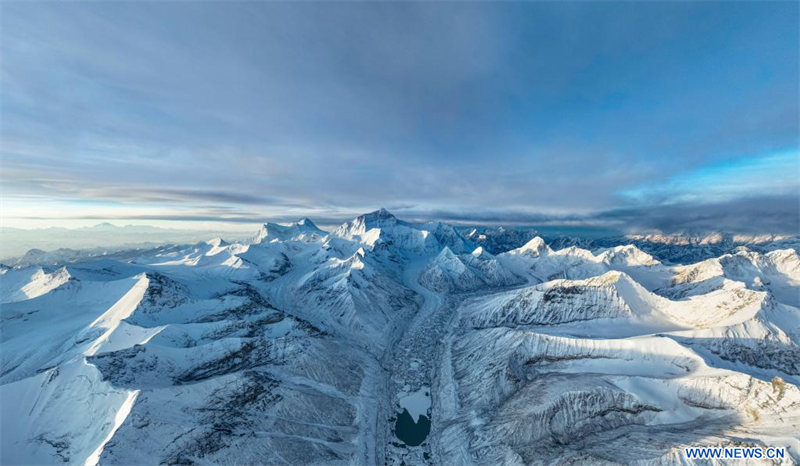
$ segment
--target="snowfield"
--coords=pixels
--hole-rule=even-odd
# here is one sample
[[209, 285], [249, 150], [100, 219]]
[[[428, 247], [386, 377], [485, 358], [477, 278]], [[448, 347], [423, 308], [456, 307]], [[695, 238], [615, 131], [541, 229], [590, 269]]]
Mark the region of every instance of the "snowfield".
[[[381, 208], [325, 233], [307, 218], [290, 225], [265, 224], [250, 241], [230, 243], [218, 238], [192, 245], [169, 246], [76, 260], [31, 262], [0, 268], [0, 463], [11, 465], [250, 465], [386, 465], [713, 464], [683, 456], [685, 446], [785, 446], [788, 456], [780, 464], [800, 463], [800, 258], [791, 239], [774, 237], [684, 239], [674, 236], [631, 237], [629, 244], [554, 247], [526, 230], [486, 229], [460, 230], [444, 223], [408, 224]], [[396, 421], [405, 410], [414, 422], [430, 419], [430, 431], [419, 446], [406, 445], [396, 434]], [[681, 263], [663, 262], [636, 244], [686, 259]], [[736, 247], [709, 259], [708, 252], [734, 243]], [[777, 464], [750, 459], [735, 464]]]

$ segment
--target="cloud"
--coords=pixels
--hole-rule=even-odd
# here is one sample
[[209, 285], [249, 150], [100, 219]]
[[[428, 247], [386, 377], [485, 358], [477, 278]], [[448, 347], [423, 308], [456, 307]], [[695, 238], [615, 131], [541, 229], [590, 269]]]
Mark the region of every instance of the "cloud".
[[[390, 210], [401, 219], [412, 222], [443, 221], [459, 225], [493, 225], [547, 227], [551, 231], [567, 234], [580, 234], [581, 229], [593, 230], [602, 235], [657, 232], [668, 233], [703, 233], [721, 231], [746, 234], [798, 234], [800, 230], [800, 197], [795, 195], [778, 196], [754, 196], [706, 204], [689, 203], [642, 207], [632, 207], [607, 210], [589, 214], [547, 214], [524, 210], [486, 208], [466, 211], [427, 210], [412, 206], [391, 206]], [[330, 227], [338, 225], [366, 212], [378, 209], [382, 205], [376, 204], [359, 210], [325, 211], [314, 212], [301, 210], [291, 213], [276, 211], [246, 211], [236, 208], [223, 208], [209, 207], [188, 212], [176, 211], [149, 212], [135, 211], [118, 211], [100, 214], [67, 213], [58, 217], [62, 220], [81, 220], [207, 222], [253, 225], [267, 221], [287, 223], [308, 215], [318, 225]], [[48, 216], [20, 215], [19, 218], [30, 220], [53, 220], [53, 214]]]
[[780, 194], [785, 195], [798, 193], [800, 189], [800, 149], [792, 149], [766, 154], [760, 154], [730, 159], [673, 176], [661, 182], [642, 185], [621, 191], [623, 196], [634, 202], [657, 202], [661, 203], [678, 202], [708, 202], [734, 199], [740, 196], [767, 190], [774, 195]]
[[706, 204], [688, 203], [656, 206], [618, 209], [604, 212], [594, 217], [597, 221], [610, 223], [628, 232], [658, 231], [667, 233], [680, 232], [698, 232], [721, 231], [756, 234], [763, 233], [786, 234], [800, 234], [800, 194], [778, 196], [752, 196]]
[[511, 212], [530, 222], [583, 222], [604, 212], [668, 211], [678, 204], [701, 209], [759, 195], [780, 196], [799, 189], [785, 165], [761, 173], [741, 160], [800, 148], [798, 12], [797, 3], [474, 3], [317, 3], [118, 2], [12, 3], [4, 7], [2, 22], [2, 173], [4, 205], [28, 217], [141, 218], [238, 221], [311, 215], [337, 220], [384, 205], [432, 219], [437, 211], [465, 219], [510, 220]]
[[413, 210], [397, 213], [403, 218], [419, 221], [439, 220], [463, 224], [476, 225], [482, 224], [548, 226], [555, 227], [589, 227], [631, 233], [656, 231], [666, 233], [724, 231], [734, 233], [756, 233], [800, 234], [800, 194], [776, 196], [751, 196], [710, 203], [678, 203], [666, 205], [629, 207], [607, 210], [589, 214], [545, 214], [527, 211], [486, 209], [474, 211], [425, 211]]

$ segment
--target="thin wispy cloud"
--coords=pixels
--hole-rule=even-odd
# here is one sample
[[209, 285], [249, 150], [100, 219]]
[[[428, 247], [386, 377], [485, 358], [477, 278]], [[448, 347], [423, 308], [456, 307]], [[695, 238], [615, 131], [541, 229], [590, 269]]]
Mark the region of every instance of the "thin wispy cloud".
[[760, 155], [735, 158], [681, 173], [659, 182], [641, 185], [634, 188], [624, 190], [622, 194], [631, 201], [650, 203], [675, 203], [684, 202], [707, 203], [723, 201], [759, 194], [764, 194], [764, 190], [775, 195], [800, 196], [800, 150], [795, 149]]

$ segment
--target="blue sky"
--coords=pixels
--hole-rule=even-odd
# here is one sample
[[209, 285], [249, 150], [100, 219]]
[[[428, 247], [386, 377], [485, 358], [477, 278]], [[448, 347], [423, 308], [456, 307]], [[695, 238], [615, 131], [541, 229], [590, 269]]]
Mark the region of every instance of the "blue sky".
[[513, 3], [211, 2], [3, 2], [1, 19], [2, 203], [5, 226], [77, 225], [107, 220], [114, 222], [244, 224], [306, 216], [332, 222], [383, 206], [404, 217], [483, 222], [556, 223], [610, 225], [629, 230], [713, 229], [791, 231], [798, 228], [800, 186], [798, 2], [517, 2]]

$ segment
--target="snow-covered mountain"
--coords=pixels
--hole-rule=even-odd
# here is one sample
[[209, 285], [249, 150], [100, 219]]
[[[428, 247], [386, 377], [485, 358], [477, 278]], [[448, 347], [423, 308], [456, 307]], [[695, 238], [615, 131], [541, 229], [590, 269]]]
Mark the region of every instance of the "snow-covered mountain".
[[538, 235], [535, 230], [503, 227], [483, 227], [481, 228], [469, 228], [462, 232], [465, 238], [492, 254], [497, 254], [521, 247], [523, 245]]
[[362, 215], [351, 221], [345, 223], [332, 232], [331, 236], [356, 243], [373, 250], [387, 249], [417, 253], [434, 252], [438, 251], [439, 243], [434, 234], [430, 231], [400, 220], [383, 208], [374, 212]]
[[256, 243], [293, 240], [309, 242], [317, 240], [328, 234], [320, 229], [308, 218], [304, 218], [287, 226], [274, 223], [265, 223], [250, 242]]
[[633, 245], [657, 258], [662, 261], [677, 264], [689, 264], [731, 253], [735, 253], [738, 248], [743, 247], [753, 251], [764, 253], [774, 250], [792, 249], [796, 250], [800, 249], [800, 236], [784, 235], [738, 235], [716, 232], [704, 234], [669, 234], [629, 235], [585, 241], [582, 247], [594, 248], [609, 247], [621, 245]]
[[559, 250], [574, 246], [583, 249], [594, 250], [619, 246], [635, 246], [660, 261], [675, 264], [689, 264], [735, 252], [741, 246], [753, 251], [765, 253], [773, 250], [800, 249], [800, 235], [747, 235], [716, 232], [701, 234], [638, 234], [615, 236], [590, 237], [562, 235], [546, 235], [529, 228], [501, 227], [459, 227], [455, 230], [468, 241], [495, 255], [518, 248], [539, 235], [554, 249]]
[[[711, 464], [683, 456], [684, 446], [785, 446], [788, 465], [800, 461], [800, 257], [787, 238], [743, 238], [685, 244], [674, 238], [631, 238], [629, 242], [560, 242], [553, 244], [527, 230], [487, 229], [464, 231], [444, 223], [408, 224], [383, 209], [357, 217], [327, 234], [306, 218], [291, 225], [265, 224], [250, 241], [230, 242], [217, 238], [193, 244], [162, 246], [103, 255], [61, 257], [35, 252], [14, 267], [0, 267], [0, 464], [348, 464], [355, 465], [466, 464]], [[636, 245], [668, 244], [673, 257], [698, 257], [698, 248], [725, 243], [724, 253], [681, 265]]]
[[108, 223], [102, 223], [94, 226], [71, 229], [55, 227], [36, 229], [20, 229], [0, 226], [0, 236], [3, 240], [0, 244], [0, 261], [10, 265], [60, 264], [125, 250], [149, 248], [168, 243], [177, 244], [193, 243], [218, 235], [244, 240], [248, 235], [238, 231], [219, 231], [172, 229], [141, 225], [116, 226]]

